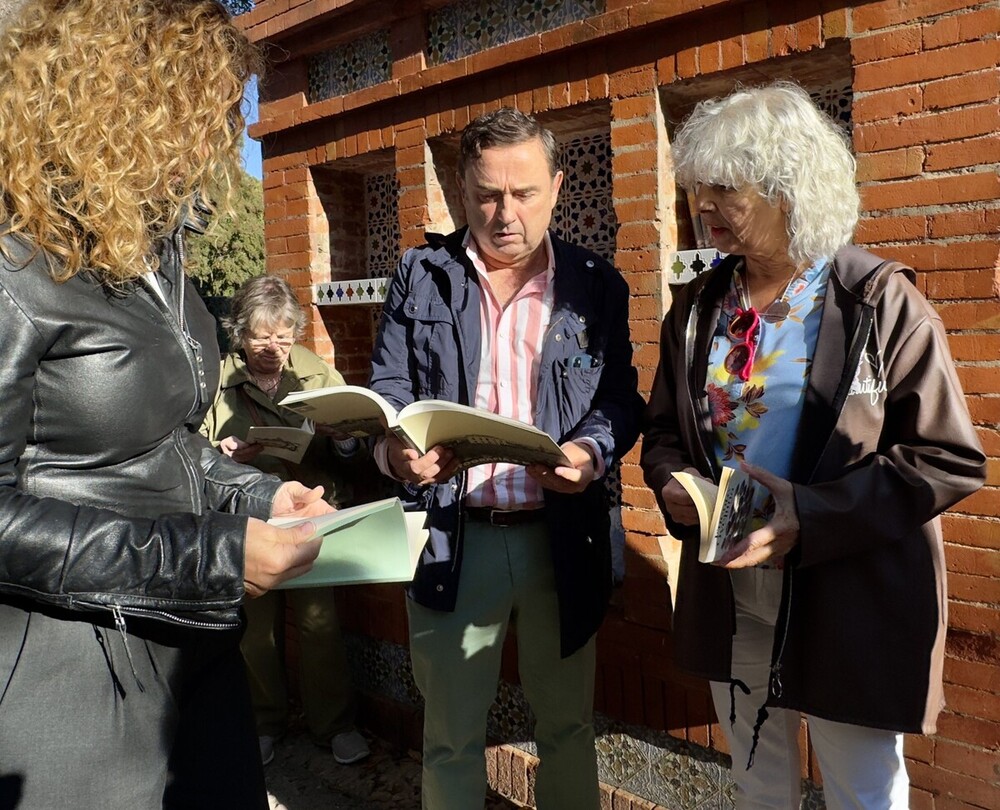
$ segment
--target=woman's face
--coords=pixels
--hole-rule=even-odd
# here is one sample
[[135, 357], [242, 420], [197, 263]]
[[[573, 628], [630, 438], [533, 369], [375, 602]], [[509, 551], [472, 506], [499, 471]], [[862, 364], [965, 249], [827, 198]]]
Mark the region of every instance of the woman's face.
[[714, 247], [721, 252], [742, 255], [750, 261], [770, 262], [787, 260], [789, 242], [786, 213], [781, 205], [774, 205], [750, 186], [738, 189], [717, 185], [697, 184], [695, 194], [698, 212]]
[[267, 324], [258, 324], [252, 328], [241, 343], [249, 366], [252, 372], [259, 375], [272, 375], [282, 371], [295, 340], [293, 325], [286, 323], [281, 325]]

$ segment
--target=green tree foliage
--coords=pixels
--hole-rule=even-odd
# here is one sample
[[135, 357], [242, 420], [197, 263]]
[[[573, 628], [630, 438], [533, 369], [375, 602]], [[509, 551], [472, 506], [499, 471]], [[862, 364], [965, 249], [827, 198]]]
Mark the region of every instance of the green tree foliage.
[[246, 279], [265, 274], [265, 248], [263, 214], [263, 189], [260, 181], [244, 172], [240, 185], [240, 191], [233, 216], [223, 218], [212, 226], [205, 235], [192, 235], [188, 242], [192, 261], [187, 271], [203, 297], [229, 297]]

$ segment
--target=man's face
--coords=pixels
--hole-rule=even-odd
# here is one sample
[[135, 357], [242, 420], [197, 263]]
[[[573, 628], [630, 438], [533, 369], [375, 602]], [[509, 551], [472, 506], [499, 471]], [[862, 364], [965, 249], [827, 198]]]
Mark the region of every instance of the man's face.
[[526, 267], [542, 245], [557, 198], [563, 175], [559, 172], [553, 177], [540, 139], [536, 138], [522, 143], [484, 149], [479, 158], [468, 163], [463, 177], [459, 179], [468, 224], [481, 256], [489, 269], [510, 268], [520, 269]]

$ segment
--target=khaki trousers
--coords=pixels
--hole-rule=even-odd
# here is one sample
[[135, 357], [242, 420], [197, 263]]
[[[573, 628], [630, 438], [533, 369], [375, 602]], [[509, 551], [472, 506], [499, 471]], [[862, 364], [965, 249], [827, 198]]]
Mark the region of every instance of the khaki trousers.
[[534, 790], [539, 810], [599, 810], [599, 800], [593, 716], [595, 639], [567, 659], [561, 659], [558, 608], [548, 535], [544, 523], [505, 528], [469, 521], [465, 526], [463, 562], [456, 610], [452, 613], [429, 610], [407, 599], [410, 628], [410, 647], [415, 680], [425, 700], [422, 800], [423, 810], [471, 810], [484, 807], [487, 784], [484, 753], [488, 710], [496, 696], [503, 644], [509, 621], [515, 624], [520, 681], [536, 719], [535, 736], [540, 761]]
[[349, 730], [354, 726], [354, 698], [346, 652], [337, 616], [333, 588], [307, 588], [271, 592], [245, 603], [248, 625], [241, 647], [246, 662], [255, 716], [259, 735], [281, 736], [287, 728], [289, 706], [284, 655], [286, 601], [293, 607], [299, 642], [299, 687], [306, 721], [311, 737], [319, 744], [327, 745], [335, 734]]

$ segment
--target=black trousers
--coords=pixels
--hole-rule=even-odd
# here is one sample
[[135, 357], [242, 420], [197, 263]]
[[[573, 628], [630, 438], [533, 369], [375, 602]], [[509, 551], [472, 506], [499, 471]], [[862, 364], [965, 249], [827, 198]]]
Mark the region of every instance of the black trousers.
[[0, 604], [0, 810], [55, 810], [85, 808], [116, 810], [265, 810], [268, 806], [244, 667], [238, 645], [242, 630], [192, 630], [127, 617], [127, 641], [102, 614], [69, 613], [22, 605]]

